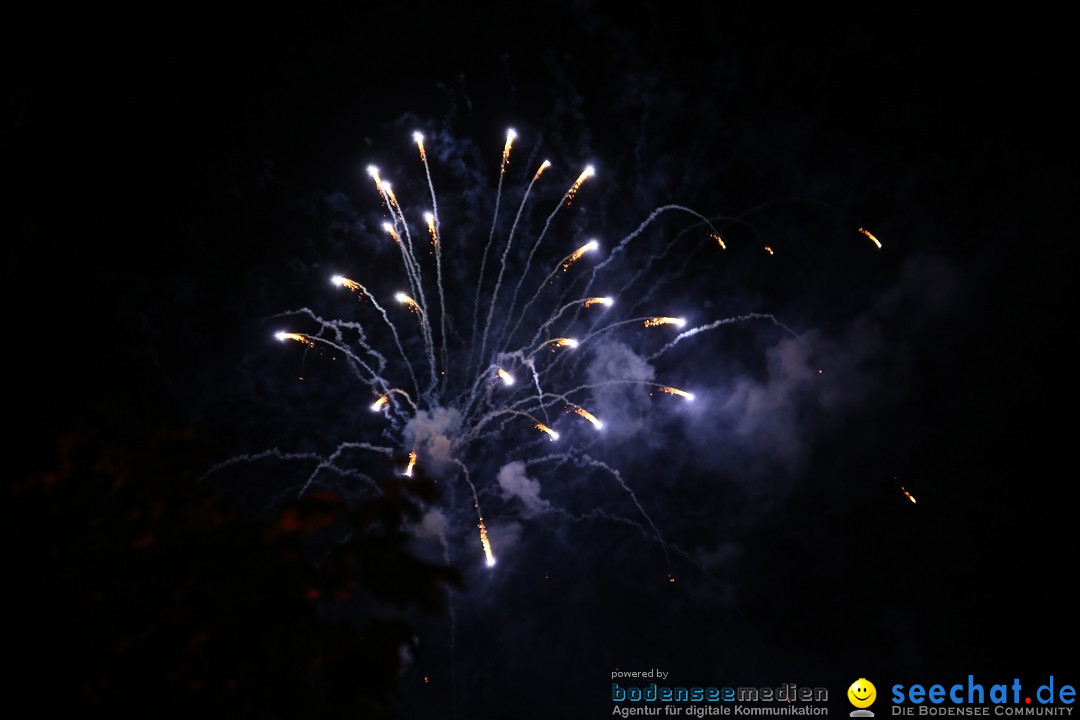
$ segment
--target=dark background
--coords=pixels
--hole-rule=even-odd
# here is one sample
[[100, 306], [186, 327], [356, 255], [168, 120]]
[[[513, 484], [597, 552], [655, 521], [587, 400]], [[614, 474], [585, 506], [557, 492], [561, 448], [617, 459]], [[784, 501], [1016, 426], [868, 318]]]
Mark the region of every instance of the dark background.
[[[21, 661], [9, 694], [19, 715], [97, 704], [119, 710], [371, 714], [391, 706], [407, 717], [591, 716], [606, 711], [611, 670], [665, 667], [675, 684], [824, 684], [838, 699], [850, 681], [948, 683], [972, 673], [988, 682], [1074, 680], [1072, 419], [1073, 219], [1067, 203], [1076, 193], [1070, 39], [1062, 19], [1033, 13], [794, 13], [717, 5], [583, 2], [491, 11], [444, 7], [202, 13], [178, 8], [24, 16], [9, 26], [5, 54], [5, 170], [10, 434], [5, 645]], [[655, 541], [623, 524], [530, 515], [492, 491], [490, 522], [500, 566], [484, 570], [467, 513], [457, 513], [450, 574], [390, 529], [412, 510], [407, 498], [356, 512], [327, 495], [305, 507], [289, 501], [307, 472], [284, 462], [200, 481], [213, 464], [244, 451], [327, 452], [357, 429], [347, 376], [272, 340], [273, 314], [305, 305], [334, 316], [353, 311], [331, 296], [324, 277], [372, 251], [369, 162], [419, 177], [411, 131], [438, 133], [486, 187], [460, 197], [489, 219], [503, 133], [518, 128], [516, 189], [542, 154], [570, 178], [586, 161], [598, 164], [565, 232], [597, 232], [584, 218], [600, 217], [609, 243], [633, 229], [654, 206], [676, 201], [725, 220], [730, 252], [669, 269], [671, 301], [701, 322], [747, 311], [770, 312], [805, 339], [799, 344], [769, 324], [709, 336], [659, 369], [708, 399], [690, 415], [658, 413], [651, 438], [607, 449], [667, 539], [687, 552], [666, 561]], [[599, 480], [571, 490], [543, 480], [543, 497], [577, 514], [596, 508], [641, 522], [627, 498]], [[347, 529], [383, 517], [373, 547]], [[443, 580], [456, 584], [452, 652]], [[398, 642], [417, 637], [416, 662], [399, 663]], [[855, 229], [863, 225], [884, 241], [880, 253]], [[490, 219], [471, 227], [479, 247]], [[387, 558], [378, 573], [359, 557]], [[671, 221], [654, 242], [686, 227]]]

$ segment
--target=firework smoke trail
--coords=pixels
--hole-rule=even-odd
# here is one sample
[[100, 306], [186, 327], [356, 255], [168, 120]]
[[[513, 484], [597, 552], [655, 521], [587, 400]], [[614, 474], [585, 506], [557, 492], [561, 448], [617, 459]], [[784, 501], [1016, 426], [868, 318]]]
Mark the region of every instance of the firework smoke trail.
[[543, 403], [544, 393], [541, 386], [539, 374], [536, 369], [535, 363], [530, 359], [525, 361], [525, 365], [530, 369], [537, 392], [537, 396], [540, 401], [540, 408], [544, 414], [545, 420], [547, 424], [551, 423], [547, 410], [547, 406]]
[[492, 567], [497, 563], [487, 533], [487, 529], [483, 517], [476, 488], [471, 479], [467, 468], [463, 462], [456, 458], [452, 460], [461, 470], [464, 478], [472, 493], [474, 501], [474, 506], [477, 512], [481, 543], [487, 566]]
[[686, 322], [684, 318], [670, 317], [646, 316], [613, 322], [597, 330], [591, 332], [579, 341], [579, 344], [585, 344], [595, 337], [623, 326], [640, 324], [646, 328], [651, 328], [666, 325], [673, 325], [679, 327], [685, 326]]
[[[566, 192], [554, 209], [548, 216], [542, 229], [533, 245], [527, 258], [526, 263], [513, 293], [510, 305], [506, 311], [507, 325], [512, 319], [517, 299], [522, 286], [529, 272], [533, 258], [549, 228], [553, 219], [559, 211], [576, 193], [586, 179], [596, 174], [593, 165], [588, 165]], [[515, 327], [505, 339], [504, 345], [508, 344], [510, 340], [522, 320], [520, 318]]]
[[[445, 374], [449, 372], [446, 324], [446, 307], [443, 281], [441, 257], [442, 253], [439, 230], [438, 209], [437, 197], [435, 192], [425, 149], [423, 134], [417, 131], [413, 133], [413, 138], [417, 145], [424, 168], [432, 203], [432, 212], [425, 216], [435, 248], [437, 289], [439, 298], [440, 322], [440, 336], [442, 343], [441, 355], [442, 367]], [[444, 373], [443, 379], [444, 384], [449, 380]]]
[[[509, 233], [505, 248], [500, 261], [500, 268], [496, 283], [489, 306], [488, 313], [485, 323], [481, 345], [481, 363], [485, 355], [488, 335], [506, 267], [506, 262], [517, 226], [529, 195], [534, 185], [546, 168], [551, 165], [546, 159], [534, 175], [525, 192]], [[507, 152], [509, 147], [508, 143]]]
[[[521, 314], [517, 322], [504, 339], [504, 352], [514, 334], [517, 332], [528, 311], [560, 270], [564, 272], [568, 270], [570, 266], [587, 253], [597, 251], [600, 244], [595, 240], [591, 240], [561, 259], [540, 285], [530, 299], [522, 309]], [[543, 326], [545, 327], [550, 324], [550, 321]], [[508, 311], [508, 319], [510, 314]]]
[[401, 253], [410, 285], [410, 290], [416, 295], [416, 274], [414, 260], [408, 249], [403, 242], [397, 229], [398, 225], [398, 219], [394, 212], [396, 208], [396, 199], [389, 184], [382, 180], [379, 170], [373, 165], [367, 166], [367, 172], [374, 182], [377, 190], [384, 203], [391, 213], [392, 223], [384, 222], [382, 227], [394, 240], [397, 244]]
[[305, 489], [320, 471], [326, 470], [346, 479], [356, 479], [365, 482], [377, 493], [382, 494], [382, 489], [375, 480], [368, 475], [351, 468], [341, 468], [333, 463], [346, 449], [366, 449], [381, 453], [390, 451], [390, 448], [384, 448], [363, 443], [345, 443], [337, 447], [331, 456], [325, 457], [315, 453], [286, 453], [277, 448], [273, 448], [256, 453], [243, 454], [232, 457], [213, 466], [206, 471], [198, 481], [202, 482], [232, 466], [243, 464], [250, 464], [269, 459], [288, 462], [315, 462], [317, 466], [312, 472], [305, 484]]
[[[508, 129], [502, 155], [492, 223], [488, 241], [482, 255], [474, 303], [472, 331], [470, 346], [470, 368], [472, 364], [472, 351], [475, 347], [476, 336], [477, 332], [480, 297], [487, 257], [494, 239], [503, 182], [511, 148], [518, 134], [512, 129]], [[478, 362], [483, 365], [484, 351], [482, 347]]]
[[705, 325], [693, 328], [681, 333], [668, 343], [652, 354], [646, 357], [646, 360], [651, 361], [659, 357], [683, 340], [701, 333], [726, 325], [757, 319], [767, 319], [799, 340], [798, 335], [782, 323], [772, 314], [750, 313], [739, 316], [721, 319]]
[[[391, 448], [372, 445], [368, 443], [358, 442], [346, 442], [340, 444], [330, 456], [320, 462], [318, 466], [314, 469], [302, 486], [299, 494], [303, 495], [315, 480], [322, 470], [336, 468], [335, 462], [346, 450], [353, 449], [362, 449], [380, 453], [392, 457], [394, 452]], [[368, 478], [372, 485], [377, 486], [374, 481]]]
[[[686, 213], [696, 217], [709, 228], [709, 236], [717, 239], [722, 249], [726, 249], [717, 230], [709, 219], [697, 211], [678, 204], [668, 204], [654, 209], [647, 218], [640, 223], [636, 229], [622, 238], [616, 246], [603, 261], [594, 266], [585, 287], [584, 291], [585, 295], [591, 290], [597, 277], [602, 270], [610, 265], [617, 256], [625, 252], [630, 243], [642, 233], [664, 213], [674, 211]], [[581, 308], [578, 308], [571, 319], [570, 324], [576, 323], [580, 315]]]
[[653, 388], [659, 392], [679, 396], [688, 401], [692, 401], [696, 398], [693, 393], [652, 381], [638, 380], [608, 380], [603, 382], [580, 385], [561, 393], [541, 392], [538, 397], [526, 397], [501, 410], [493, 411], [475, 423], [476, 428], [484, 425], [500, 416], [511, 414], [523, 415], [528, 418], [533, 419], [527, 412], [517, 412], [517, 409], [534, 410], [533, 402], [538, 401], [539, 407], [544, 408], [557, 402], [566, 404], [574, 408], [579, 406], [570, 397], [582, 391], [621, 386], [636, 386], [644, 388]]
[[[372, 304], [380, 314], [384, 321], [391, 331], [398, 351], [408, 370], [415, 391], [419, 396], [420, 388], [412, 365], [402, 346], [396, 327], [390, 320], [385, 310], [376, 300], [373, 294], [368, 291], [364, 286], [351, 279], [336, 275], [331, 278], [331, 283], [351, 290], [369, 298]], [[410, 399], [410, 404], [416, 409], [415, 403]]]
[[637, 509], [650, 525], [660, 545], [664, 552], [667, 563], [670, 567], [671, 560], [667, 543], [659, 529], [651, 517], [644, 509], [633, 490], [626, 483], [618, 470], [601, 461], [594, 459], [588, 455], [582, 455], [576, 462], [601, 469], [611, 474], [621, 487], [629, 496]]
[[605, 307], [610, 307], [614, 304], [614, 300], [609, 297], [590, 297], [588, 298], [582, 298], [566, 303], [561, 307], [539, 327], [533, 337], [527, 345], [531, 346], [538, 342], [542, 334], [568, 310], [580, 305], [585, 308], [589, 308], [595, 305], [601, 305]]
[[[697, 227], [690, 227], [682, 230], [675, 235], [660, 252], [652, 254], [621, 288], [616, 291], [617, 295], [621, 296], [634, 286], [646, 275], [652, 272], [654, 264], [665, 258], [685, 237], [692, 236]], [[632, 312], [650, 300], [657, 286], [653, 285], [648, 292], [639, 295], [634, 305], [628, 311]], [[726, 246], [717, 234], [707, 233], [708, 237], [716, 240], [721, 248], [726, 250]]]
[[[368, 166], [368, 173], [376, 183], [376, 187], [391, 213], [392, 223], [384, 223], [383, 228], [397, 243], [402, 254], [412, 293], [418, 299], [420, 308], [426, 310], [422, 314], [422, 329], [431, 378], [428, 392], [436, 385], [436, 366], [434, 360], [434, 346], [430, 326], [427, 321], [426, 300], [424, 293], [422, 272], [414, 252], [408, 223], [389, 183], [381, 179], [378, 169], [374, 166]], [[398, 227], [404, 231], [405, 242], [402, 242]]]
[[381, 385], [384, 390], [388, 390], [388, 386], [383, 378], [363, 360], [342, 344], [339, 336], [338, 343], [321, 337], [300, 333], [280, 331], [275, 334], [275, 338], [281, 342], [294, 341], [313, 348], [320, 344], [330, 347], [340, 352], [346, 357], [351, 360], [363, 370], [367, 371], [371, 377], [366, 377], [354, 367], [357, 377], [372, 387]]
[[526, 466], [542, 462], [569, 462], [581, 467], [591, 467], [600, 469], [611, 475], [629, 497], [648, 524], [662, 549], [669, 566], [671, 561], [668, 544], [649, 514], [645, 511], [634, 492], [626, 483], [617, 469], [584, 453], [559, 453], [527, 461]]

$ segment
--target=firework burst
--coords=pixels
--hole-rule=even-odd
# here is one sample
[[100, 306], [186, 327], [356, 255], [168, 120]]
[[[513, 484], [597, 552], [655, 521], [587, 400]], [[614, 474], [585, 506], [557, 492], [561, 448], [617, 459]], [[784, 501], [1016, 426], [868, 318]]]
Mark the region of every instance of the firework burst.
[[[498, 180], [490, 232], [481, 255], [475, 238], [441, 218], [429, 160], [439, 156], [421, 132], [413, 134], [428, 191], [398, 195], [376, 167], [368, 166], [382, 217], [380, 223], [400, 258], [399, 282], [408, 287], [392, 294], [399, 305], [382, 305], [378, 283], [388, 278], [365, 277], [362, 262], [346, 276], [334, 274], [330, 283], [354, 294], [359, 301], [354, 319], [326, 319], [308, 307], [288, 314], [316, 328], [310, 332], [281, 331], [275, 336], [310, 348], [325, 346], [346, 360], [353, 376], [370, 399], [364, 401], [383, 423], [382, 434], [388, 445], [344, 442], [300, 484], [301, 495], [328, 472], [345, 478], [362, 474], [344, 464], [345, 451], [362, 450], [387, 457], [386, 475], [436, 477], [467, 489], [476, 513], [480, 549], [488, 567], [494, 567], [498, 536], [485, 522], [480, 500], [496, 492], [491, 462], [521, 462], [526, 466], [576, 467], [584, 473], [601, 471], [615, 480], [645, 522], [623, 518], [669, 551], [659, 529], [616, 469], [586, 453], [590, 443], [603, 442], [606, 424], [582, 405], [607, 413], [595, 392], [637, 386], [647, 394], [661, 392], [692, 401], [695, 393], [637, 377], [611, 377], [588, 381], [588, 366], [607, 341], [631, 342], [637, 334], [653, 345], [648, 362], [671, 350], [682, 339], [735, 322], [773, 316], [755, 314], [715, 320], [684, 330], [657, 349], [660, 326], [686, 327], [686, 318], [640, 313], [663, 283], [650, 278], [650, 268], [673, 250], [675, 239], [660, 250], [643, 254], [628, 282], [625, 266], [611, 262], [618, 256], [631, 257], [631, 244], [664, 214], [690, 217], [690, 224], [675, 240], [688, 237], [710, 253], [727, 248], [710, 219], [686, 207], [674, 204], [657, 207], [605, 255], [598, 240], [574, 243], [563, 237], [548, 237], [561, 213], [580, 212], [580, 206], [568, 209], [597, 171], [589, 164], [561, 195], [537, 232], [520, 231], [532, 241], [527, 253], [513, 246], [523, 219], [534, 213], [530, 197], [553, 165], [546, 160], [522, 182], [521, 198], [506, 234], [499, 232], [503, 186], [513, 187], [512, 150], [518, 133], [510, 129], [495, 167]], [[463, 298], [461, 273], [446, 277], [443, 253], [456, 260], [480, 257], [469, 283], [475, 283], [472, 303], [448, 303], [448, 298]], [[566, 255], [545, 268], [543, 246], [549, 256]], [[559, 446], [558, 453], [546, 454], [540, 449], [549, 442]], [[471, 332], [461, 325], [471, 317]]]

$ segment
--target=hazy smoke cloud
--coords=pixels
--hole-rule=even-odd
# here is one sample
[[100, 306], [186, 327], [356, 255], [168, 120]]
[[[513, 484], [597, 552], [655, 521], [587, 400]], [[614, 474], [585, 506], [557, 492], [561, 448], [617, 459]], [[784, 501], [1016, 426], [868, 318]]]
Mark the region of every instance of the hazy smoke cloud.
[[445, 543], [446, 539], [446, 532], [449, 522], [446, 516], [440, 511], [436, 509], [432, 509], [427, 512], [415, 528], [415, 533], [417, 537], [422, 539], [431, 538], [437, 538], [441, 540]]
[[547, 509], [550, 505], [547, 501], [540, 498], [541, 487], [539, 482], [528, 477], [523, 462], [516, 461], [503, 466], [498, 472], [498, 482], [503, 492], [503, 498], [517, 497], [525, 507], [530, 515]]
[[810, 356], [818, 338], [817, 333], [809, 333], [801, 339], [785, 338], [769, 349], [767, 355], [768, 374], [760, 383], [743, 377], [735, 386], [721, 408], [734, 419], [734, 432], [742, 439], [766, 436], [770, 448], [788, 464], [799, 463], [807, 450], [810, 434], [802, 421], [802, 406], [807, 403], [816, 404], [821, 401], [812, 383], [822, 383], [821, 376], [810, 364]]
[[741, 376], [725, 391], [721, 406], [728, 443], [735, 440], [745, 449], [767, 454], [792, 472], [802, 467], [819, 437], [839, 423], [847, 422], [874, 407], [880, 410], [903, 399], [910, 373], [903, 355], [895, 352], [896, 348], [913, 341], [924, 326], [946, 308], [959, 292], [954, 270], [938, 258], [915, 257], [906, 263], [898, 282], [880, 294], [874, 303], [838, 332], [829, 334], [816, 330], [806, 331], [798, 338], [782, 337], [767, 350], [764, 377]]
[[461, 414], [457, 409], [437, 407], [429, 411], [419, 411], [406, 425], [404, 432], [407, 446], [415, 447], [419, 456], [431, 470], [441, 469], [451, 458], [450, 452], [453, 438], [461, 428]]
[[[605, 423], [605, 432], [610, 440], [622, 440], [635, 435], [646, 426], [651, 407], [648, 388], [630, 384], [617, 384], [594, 389], [592, 395], [595, 414], [602, 418]], [[597, 384], [612, 380], [630, 380], [653, 381], [655, 374], [654, 368], [625, 344], [615, 341], [606, 341], [598, 344], [593, 351], [593, 356], [586, 372], [588, 384]]]

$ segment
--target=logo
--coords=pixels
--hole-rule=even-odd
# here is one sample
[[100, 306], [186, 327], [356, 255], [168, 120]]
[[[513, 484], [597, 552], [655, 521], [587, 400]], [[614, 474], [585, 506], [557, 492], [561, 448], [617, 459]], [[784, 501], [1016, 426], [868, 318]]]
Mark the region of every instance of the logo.
[[850, 713], [850, 717], [874, 717], [874, 713], [866, 708], [870, 707], [874, 702], [876, 698], [876, 688], [872, 683], [864, 678], [860, 678], [852, 683], [847, 692], [847, 696], [851, 704], [857, 709]]

